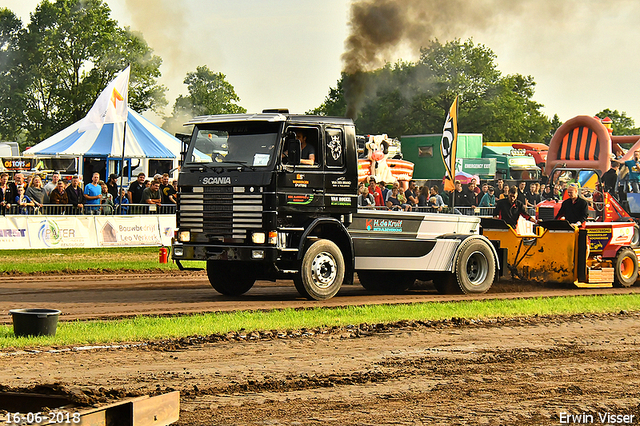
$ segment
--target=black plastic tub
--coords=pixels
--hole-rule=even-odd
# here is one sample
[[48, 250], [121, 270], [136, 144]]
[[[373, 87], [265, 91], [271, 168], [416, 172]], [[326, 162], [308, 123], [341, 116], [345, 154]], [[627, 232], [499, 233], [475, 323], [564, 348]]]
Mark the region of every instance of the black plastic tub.
[[53, 309], [45, 309], [34, 308], [30, 309], [19, 309], [9, 310], [12, 316], [14, 332], [15, 336], [19, 337], [34, 336], [55, 336], [60, 311]]

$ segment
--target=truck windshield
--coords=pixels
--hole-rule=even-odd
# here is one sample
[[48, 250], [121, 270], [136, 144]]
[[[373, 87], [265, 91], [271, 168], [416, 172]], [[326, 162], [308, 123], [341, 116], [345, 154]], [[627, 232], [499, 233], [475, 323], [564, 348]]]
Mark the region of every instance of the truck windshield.
[[254, 167], [263, 167], [269, 165], [276, 149], [280, 123], [252, 122], [243, 122], [239, 123], [219, 123], [202, 126], [195, 129], [195, 141], [193, 138], [186, 157], [188, 163], [219, 163], [242, 164]]

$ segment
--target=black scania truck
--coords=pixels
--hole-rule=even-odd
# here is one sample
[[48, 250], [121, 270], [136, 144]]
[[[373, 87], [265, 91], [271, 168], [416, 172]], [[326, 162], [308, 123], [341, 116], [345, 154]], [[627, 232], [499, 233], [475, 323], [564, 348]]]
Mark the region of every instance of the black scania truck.
[[[491, 287], [500, 269], [497, 250], [488, 239], [480, 234], [480, 221], [477, 217], [448, 214], [386, 211], [359, 209], [357, 203], [358, 167], [355, 128], [351, 119], [302, 115], [266, 111], [259, 114], [239, 114], [196, 117], [189, 122], [194, 128], [186, 149], [178, 180], [177, 228], [172, 246], [172, 257], [182, 270], [184, 260], [205, 260], [209, 280], [214, 289], [225, 295], [240, 295], [250, 290], [256, 280], [292, 279], [299, 293], [306, 298], [320, 300], [333, 297], [343, 284], [352, 284], [356, 272], [361, 284], [368, 290], [386, 292], [404, 291], [417, 279], [432, 279], [438, 291], [461, 291], [467, 293], [484, 293]], [[313, 150], [314, 162], [308, 161]]]

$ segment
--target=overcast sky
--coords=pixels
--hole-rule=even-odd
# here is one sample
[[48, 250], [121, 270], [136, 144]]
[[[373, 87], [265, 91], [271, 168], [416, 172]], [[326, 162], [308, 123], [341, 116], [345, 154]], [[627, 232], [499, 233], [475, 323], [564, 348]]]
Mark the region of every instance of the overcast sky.
[[[241, 99], [239, 104], [254, 113], [266, 108], [288, 108], [293, 112], [305, 112], [320, 105], [331, 87], [337, 84], [343, 64], [341, 59], [349, 33], [350, 1], [341, 0], [107, 0], [118, 23], [142, 32], [148, 43], [163, 60], [161, 83], [168, 87], [169, 113], [176, 95], [186, 94], [186, 86], [181, 83], [186, 74], [201, 64], [225, 74]], [[605, 2], [592, 0], [516, 0], [517, 10], [506, 12], [500, 6], [502, 0], [452, 0], [461, 11], [466, 5], [486, 5], [485, 11], [492, 8], [489, 20], [485, 15], [482, 25], [465, 25], [455, 31], [454, 37], [469, 38], [492, 49], [497, 55], [498, 68], [505, 74], [514, 73], [533, 76], [537, 84], [534, 99], [545, 106], [544, 112], [550, 116], [557, 113], [563, 121], [577, 115], [592, 115], [606, 108], [624, 111], [640, 125], [640, 3], [636, 0], [612, 0]], [[16, 13], [26, 25], [39, 0], [3, 0], [2, 4]], [[418, 52], [401, 44], [387, 59], [415, 60]], [[438, 4], [439, 0], [410, 0], [421, 5]]]

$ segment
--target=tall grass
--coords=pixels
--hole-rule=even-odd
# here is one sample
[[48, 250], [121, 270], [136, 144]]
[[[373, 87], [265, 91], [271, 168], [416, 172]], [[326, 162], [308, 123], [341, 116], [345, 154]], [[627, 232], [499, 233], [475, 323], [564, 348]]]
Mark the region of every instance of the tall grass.
[[590, 313], [607, 313], [623, 311], [640, 311], [640, 295], [582, 296], [503, 300], [448, 302], [444, 303], [435, 302], [414, 304], [353, 306], [338, 308], [288, 309], [268, 311], [245, 311], [166, 317], [143, 316], [113, 321], [84, 321], [60, 322], [56, 337], [15, 337], [11, 326], [0, 326], [0, 349], [15, 348], [79, 345], [96, 345], [157, 340], [199, 335], [224, 334], [235, 331], [298, 330], [364, 324], [390, 323], [405, 320], [435, 321], [449, 318], [480, 319], [542, 315]]
[[[165, 264], [159, 263], [159, 247], [128, 247], [126, 248], [79, 248], [36, 250], [2, 250], [0, 258], [0, 273], [18, 273], [29, 274], [43, 272], [101, 271], [106, 270], [178, 270], [178, 266], [170, 260]], [[204, 262], [192, 262], [187, 266], [202, 267]]]

